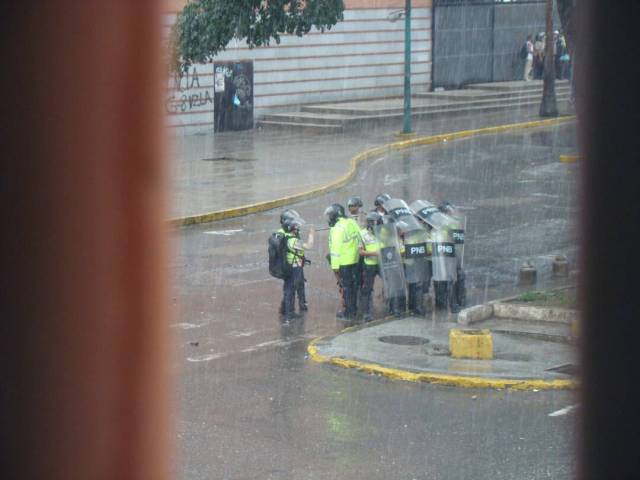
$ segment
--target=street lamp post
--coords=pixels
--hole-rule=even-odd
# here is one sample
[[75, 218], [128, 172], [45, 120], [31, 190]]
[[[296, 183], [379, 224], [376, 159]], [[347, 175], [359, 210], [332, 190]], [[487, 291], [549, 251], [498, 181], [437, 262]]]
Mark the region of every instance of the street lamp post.
[[404, 111], [403, 134], [408, 134], [412, 133], [411, 100], [411, 0], [405, 0], [405, 48], [404, 71]]

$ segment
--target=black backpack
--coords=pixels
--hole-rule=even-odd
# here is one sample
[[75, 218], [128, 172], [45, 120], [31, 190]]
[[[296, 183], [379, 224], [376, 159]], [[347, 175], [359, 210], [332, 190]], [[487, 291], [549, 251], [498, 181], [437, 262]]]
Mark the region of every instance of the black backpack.
[[288, 245], [288, 236], [281, 232], [274, 232], [270, 237], [268, 241], [269, 268], [269, 272], [273, 277], [281, 279], [288, 279], [292, 273], [292, 265], [287, 261]]

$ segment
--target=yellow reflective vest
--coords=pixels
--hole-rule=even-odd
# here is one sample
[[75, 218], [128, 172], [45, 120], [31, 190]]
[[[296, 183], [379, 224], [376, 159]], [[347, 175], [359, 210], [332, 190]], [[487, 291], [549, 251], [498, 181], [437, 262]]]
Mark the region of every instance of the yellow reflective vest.
[[356, 221], [352, 219], [343, 217], [338, 220], [334, 226], [330, 228], [329, 235], [329, 251], [331, 262], [331, 268], [336, 271], [341, 266], [353, 265], [359, 262], [359, 255], [360, 229]]
[[[366, 228], [361, 230], [360, 234], [362, 243], [365, 251], [378, 253], [380, 249], [380, 243], [376, 237]], [[373, 257], [365, 256], [364, 259], [364, 263], [367, 265], [378, 265], [378, 256]]]

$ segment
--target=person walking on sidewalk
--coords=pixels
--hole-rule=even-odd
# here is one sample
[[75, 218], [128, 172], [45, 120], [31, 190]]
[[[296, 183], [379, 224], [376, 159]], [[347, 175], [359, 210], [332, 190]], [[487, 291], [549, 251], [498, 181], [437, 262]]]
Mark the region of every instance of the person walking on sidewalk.
[[374, 228], [378, 225], [382, 223], [382, 216], [377, 212], [370, 212], [366, 217], [366, 228], [362, 229], [360, 233], [361, 242], [359, 253], [362, 258], [364, 263], [362, 269], [362, 283], [360, 289], [360, 307], [363, 321], [368, 322], [372, 320], [371, 309], [373, 291], [375, 278], [379, 273], [379, 263], [378, 259], [380, 248], [380, 243], [375, 235]]
[[534, 45], [532, 39], [532, 35], [528, 35], [524, 48], [525, 57], [524, 58], [525, 62], [524, 71], [524, 81], [528, 81], [532, 80], [533, 76], [533, 67], [534, 49]]
[[329, 236], [329, 253], [331, 267], [341, 288], [345, 309], [342, 315], [338, 314], [338, 318], [343, 318], [349, 321], [355, 320], [357, 312], [357, 268], [359, 260], [359, 253], [358, 249], [360, 236], [360, 229], [355, 221], [350, 218], [346, 218], [344, 208], [338, 204], [333, 204], [325, 210], [325, 216], [330, 227]]
[[287, 240], [287, 262], [292, 266], [291, 275], [284, 280], [283, 291], [283, 307], [284, 321], [287, 322], [301, 316], [295, 313], [295, 296], [298, 296], [299, 307], [301, 312], [307, 311], [303, 268], [307, 261], [305, 257], [305, 250], [313, 248], [315, 230], [313, 226], [310, 229], [307, 241], [303, 242], [300, 237], [300, 232], [302, 225], [302, 219], [295, 217], [288, 217], [284, 219], [283, 227]]
[[544, 32], [540, 32], [536, 37], [533, 48], [534, 52], [533, 65], [533, 78], [538, 80], [543, 78], [544, 65], [545, 49], [545, 36], [546, 36]]

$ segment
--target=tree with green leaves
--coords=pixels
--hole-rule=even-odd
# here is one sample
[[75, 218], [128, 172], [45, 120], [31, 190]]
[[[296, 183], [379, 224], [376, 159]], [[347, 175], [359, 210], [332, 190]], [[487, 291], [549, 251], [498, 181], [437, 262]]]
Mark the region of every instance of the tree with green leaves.
[[185, 69], [194, 63], [208, 63], [234, 39], [245, 40], [250, 48], [268, 45], [272, 40], [279, 44], [281, 35], [286, 34], [301, 36], [307, 34], [313, 27], [321, 31], [330, 30], [335, 24], [343, 19], [344, 5], [343, 0], [191, 0], [178, 16], [173, 28], [171, 38], [174, 67]]

